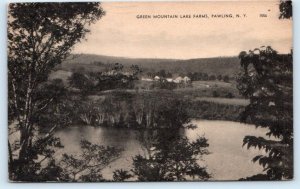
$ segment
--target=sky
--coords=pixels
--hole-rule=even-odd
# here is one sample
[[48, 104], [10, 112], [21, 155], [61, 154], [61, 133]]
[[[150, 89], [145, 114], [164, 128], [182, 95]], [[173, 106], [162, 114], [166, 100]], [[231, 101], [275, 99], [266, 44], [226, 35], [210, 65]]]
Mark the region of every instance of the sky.
[[[90, 26], [91, 33], [88, 34], [85, 40], [75, 46], [73, 53], [83, 53], [136, 58], [163, 58], [184, 59], [227, 56], [236, 56], [242, 51], [247, 51], [262, 46], [270, 46], [281, 53], [288, 53], [292, 47], [292, 20], [282, 20], [278, 19], [279, 13], [278, 1], [241, 1], [236, 2], [140, 2], [136, 3], [132, 2], [103, 2], [102, 6], [107, 14], [94, 24]], [[232, 14], [234, 18], [213, 18], [211, 14]], [[153, 18], [154, 15], [177, 15], [177, 18]], [[193, 18], [193, 15], [206, 15], [210, 18]], [[152, 18], [136, 18], [141, 15], [146, 15]], [[192, 18], [180, 18], [184, 15], [190, 15]], [[266, 14], [268, 17], [260, 17], [260, 14]], [[235, 17], [237, 13], [241, 16], [239, 18]]]

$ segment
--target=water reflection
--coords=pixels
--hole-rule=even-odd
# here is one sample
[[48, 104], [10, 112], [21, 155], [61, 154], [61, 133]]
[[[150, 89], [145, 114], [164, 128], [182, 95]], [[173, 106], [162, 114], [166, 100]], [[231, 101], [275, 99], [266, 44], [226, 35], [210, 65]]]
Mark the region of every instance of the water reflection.
[[[209, 146], [208, 150], [212, 153], [211, 154], [203, 156], [209, 172], [212, 173], [213, 179], [220, 180], [233, 180], [263, 172], [262, 171], [262, 167], [257, 164], [253, 164], [251, 160], [256, 154], [263, 153], [255, 149], [247, 150], [246, 148], [242, 148], [242, 141], [245, 135], [261, 136], [265, 137], [266, 130], [262, 129], [257, 129], [253, 126], [243, 124], [235, 122], [223, 121], [205, 121], [193, 120], [192, 123], [197, 125], [197, 129], [184, 131], [180, 129], [180, 136], [187, 136], [190, 140], [194, 140], [200, 136], [205, 136], [208, 140]], [[124, 148], [124, 150], [120, 158], [112, 163], [102, 171], [104, 177], [108, 178], [112, 178], [112, 172], [116, 169], [125, 169], [130, 170], [132, 165], [132, 157], [138, 154], [144, 155], [145, 152], [139, 139], [138, 131], [134, 130], [118, 128], [112, 128], [84, 126], [75, 126], [61, 130], [56, 133], [56, 136], [60, 137], [65, 148], [57, 152], [57, 156], [63, 153], [80, 153], [80, 147], [79, 143], [81, 139], [85, 139], [91, 142], [103, 145], [107, 145]]]

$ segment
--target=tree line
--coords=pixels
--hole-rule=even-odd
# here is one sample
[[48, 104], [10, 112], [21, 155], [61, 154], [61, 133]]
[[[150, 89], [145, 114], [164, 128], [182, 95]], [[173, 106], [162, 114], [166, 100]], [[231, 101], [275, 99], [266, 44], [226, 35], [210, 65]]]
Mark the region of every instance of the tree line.
[[147, 71], [146, 76], [150, 78], [155, 78], [153, 77], [157, 76], [161, 78], [171, 78], [177, 75], [181, 77], [185, 77], [185, 76], [189, 77], [192, 81], [220, 81], [229, 82], [231, 78], [227, 75], [217, 74], [219, 75], [210, 74], [202, 72], [189, 72], [185, 74], [183, 73], [172, 73], [171, 71], [167, 71], [164, 69], [159, 70], [161, 71], [153, 72], [148, 72]]
[[118, 63], [115, 63], [113, 67], [109, 70], [102, 72], [90, 72], [86, 73], [83, 71], [74, 72], [68, 79], [68, 82], [69, 86], [74, 88], [79, 89], [82, 94], [93, 94], [93, 93], [105, 90], [120, 89], [133, 89], [134, 87], [134, 81], [138, 79], [138, 75], [142, 72], [140, 68], [136, 65], [132, 65], [130, 68], [131, 72], [124, 72], [123, 69], [123, 65]]

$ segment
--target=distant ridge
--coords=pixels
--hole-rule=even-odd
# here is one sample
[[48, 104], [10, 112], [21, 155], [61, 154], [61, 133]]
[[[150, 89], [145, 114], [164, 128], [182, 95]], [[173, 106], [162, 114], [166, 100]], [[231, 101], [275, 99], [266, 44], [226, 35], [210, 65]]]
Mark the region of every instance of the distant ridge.
[[184, 60], [180, 59], [172, 59], [150, 58], [135, 58], [117, 57], [101, 55], [89, 54], [74, 54], [73, 57], [69, 58], [61, 65], [61, 69], [69, 70], [75, 67], [81, 66], [90, 71], [95, 71], [95, 62], [106, 64], [110, 64], [119, 63], [125, 66], [137, 65], [141, 67], [145, 72], [150, 71], [158, 71], [162, 69], [174, 73], [202, 72], [205, 73], [219, 75], [217, 74], [228, 75], [234, 75], [240, 70], [240, 65], [238, 57], [225, 57], [203, 58], [197, 58]]
[[163, 62], [178, 61], [182, 61], [185, 59], [179, 59], [161, 58], [137, 58], [113, 56], [102, 55], [92, 54], [72, 54], [70, 55], [76, 57], [76, 58], [66, 62], [72, 63], [85, 60], [86, 61], [89, 63], [92, 63], [96, 61], [103, 61], [103, 63], [110, 63], [113, 61], [128, 61], [135, 62], [146, 61]]

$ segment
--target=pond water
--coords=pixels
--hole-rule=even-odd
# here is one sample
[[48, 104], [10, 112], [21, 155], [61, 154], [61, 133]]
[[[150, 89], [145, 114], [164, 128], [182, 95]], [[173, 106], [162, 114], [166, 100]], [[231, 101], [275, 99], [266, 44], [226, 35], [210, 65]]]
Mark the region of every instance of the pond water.
[[[263, 153], [257, 149], [252, 149], [248, 150], [246, 147], [242, 147], [242, 143], [244, 136], [249, 135], [265, 137], [266, 130], [261, 128], [257, 128], [253, 125], [243, 124], [237, 122], [225, 121], [192, 120], [192, 123], [197, 125], [197, 129], [187, 131], [183, 133], [191, 140], [193, 140], [200, 136], [205, 136], [208, 140], [210, 154], [203, 156], [204, 163], [207, 167], [208, 172], [212, 175], [212, 180], [236, 180], [240, 178], [250, 176], [258, 173], [262, 173], [263, 169], [260, 165], [251, 161], [254, 156]], [[116, 169], [121, 169], [130, 170], [132, 163], [132, 157], [138, 154], [142, 154], [144, 153], [137, 138], [137, 131], [128, 129], [98, 127], [86, 126], [73, 126], [56, 132], [56, 136], [60, 138], [64, 148], [58, 151], [55, 155], [59, 156], [63, 153], [71, 153], [73, 154], [80, 153], [80, 140], [85, 139], [93, 143], [124, 148], [120, 158], [113, 162], [106, 168], [102, 172], [104, 178], [111, 179], [112, 177], [112, 172]]]

